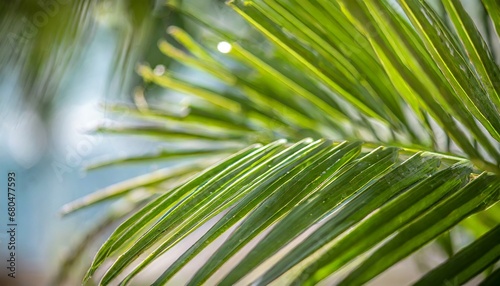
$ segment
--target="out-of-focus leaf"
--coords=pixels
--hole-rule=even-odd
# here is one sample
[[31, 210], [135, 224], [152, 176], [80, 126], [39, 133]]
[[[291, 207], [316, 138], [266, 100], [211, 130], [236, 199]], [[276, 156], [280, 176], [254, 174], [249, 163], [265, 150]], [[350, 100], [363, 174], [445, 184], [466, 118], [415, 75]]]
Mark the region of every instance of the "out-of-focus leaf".
[[488, 267], [495, 264], [500, 257], [500, 245], [499, 241], [500, 233], [500, 226], [497, 226], [459, 252], [454, 256], [427, 274], [413, 285], [441, 285], [449, 283], [460, 285], [465, 283], [480, 273]]

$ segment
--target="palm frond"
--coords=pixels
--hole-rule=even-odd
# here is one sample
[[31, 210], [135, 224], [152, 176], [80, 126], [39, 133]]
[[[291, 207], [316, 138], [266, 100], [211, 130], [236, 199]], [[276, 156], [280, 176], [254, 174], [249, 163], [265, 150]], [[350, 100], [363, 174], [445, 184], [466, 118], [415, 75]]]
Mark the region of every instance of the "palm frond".
[[[171, 159], [190, 160], [195, 156], [212, 154], [217, 159], [221, 152], [256, 143], [179, 183], [162, 184], [174, 174], [183, 177], [194, 172], [193, 166], [157, 176], [153, 174], [115, 186], [69, 206], [68, 210], [74, 210], [145, 188], [154, 190], [146, 206], [133, 214], [118, 227], [99, 250], [86, 276], [86, 282], [110, 261], [110, 266], [100, 281], [103, 286], [119, 281], [123, 286], [218, 214], [221, 218], [170, 266], [166, 266], [153, 285], [163, 285], [222, 235], [231, 232], [224, 242], [198, 270], [187, 284], [196, 285], [215, 281], [221, 285], [232, 285], [239, 282], [266, 285], [274, 281], [299, 285], [315, 284], [331, 276], [341, 285], [362, 285], [430, 243], [438, 240], [453, 255], [454, 243], [443, 236], [460, 225], [477, 234], [486, 233], [433, 270], [418, 283], [465, 283], [489, 267], [494, 271], [484, 284], [498, 279], [498, 241], [493, 239], [498, 233], [500, 189], [500, 126], [499, 67], [494, 61], [495, 53], [483, 38], [473, 19], [458, 0], [439, 0], [450, 19], [436, 13], [426, 1], [346, 0], [329, 1], [261, 0], [244, 1], [234, 0], [228, 5], [250, 23], [249, 32], [240, 34], [212, 23], [197, 13], [169, 1], [169, 6], [207, 30], [210, 36], [201, 43], [176, 26], [167, 31], [183, 48], [161, 40], [158, 47], [166, 56], [210, 77], [216, 84], [208, 86], [173, 71], [162, 72], [142, 64], [137, 70], [145, 81], [184, 94], [185, 102], [173, 109], [168, 101], [158, 103], [148, 99], [136, 107], [113, 107], [116, 112], [126, 112], [135, 122], [97, 128], [98, 132], [143, 135], [170, 142], [172, 150], [103, 162], [100, 166]], [[492, 21], [498, 26], [496, 1], [483, 1]], [[203, 141], [207, 149], [185, 149], [184, 144]], [[214, 47], [221, 41], [232, 48], [221, 54]], [[219, 273], [230, 260], [235, 262], [230, 273]], [[474, 251], [471, 261], [465, 260]]]
[[[463, 284], [483, 271], [489, 266], [495, 263], [500, 258], [498, 240], [499, 234], [499, 227], [497, 226], [486, 234], [481, 237], [476, 241], [459, 252], [455, 256], [432, 271], [414, 284], [417, 285], [441, 285], [449, 281], [458, 284]], [[498, 282], [498, 270], [480, 284], [485, 285]]]
[[[368, 152], [362, 151], [360, 143], [344, 143], [336, 144], [323, 140], [305, 140], [289, 146], [280, 141], [263, 147], [250, 148], [220, 163], [211, 169], [155, 200], [120, 226], [98, 253], [87, 276], [91, 276], [98, 267], [125, 245], [131, 245], [114, 263], [100, 282], [105, 285], [109, 283], [142, 253], [149, 253], [121, 283], [126, 283], [148, 265], [209, 219], [230, 207], [227, 213], [162, 275], [156, 283], [161, 285], [218, 237], [233, 226], [239, 224], [226, 241], [211, 257], [190, 281], [189, 285], [198, 285], [206, 280], [223, 264], [262, 231], [273, 225], [271, 230], [220, 284], [232, 285], [317, 223], [322, 224], [258, 280], [257, 284], [267, 284], [300, 263], [310, 264], [298, 278], [301, 282], [321, 280], [368, 251], [376, 249], [352, 275], [358, 279], [369, 279], [454, 226], [463, 219], [496, 203], [500, 197], [500, 180], [495, 176], [484, 174], [472, 179], [469, 163], [459, 160], [454, 164], [437, 168], [442, 159], [432, 154], [419, 153], [410, 157], [398, 155], [398, 148], [377, 148]], [[386, 241], [380, 248], [376, 248], [382, 241]]]

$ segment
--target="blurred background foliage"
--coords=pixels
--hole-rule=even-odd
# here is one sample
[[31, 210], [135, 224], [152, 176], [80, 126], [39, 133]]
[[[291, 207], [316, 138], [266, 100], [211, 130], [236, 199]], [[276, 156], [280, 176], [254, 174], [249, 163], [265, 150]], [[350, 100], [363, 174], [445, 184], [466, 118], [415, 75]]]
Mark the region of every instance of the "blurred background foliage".
[[[124, 1], [104, 0], [16, 0], [0, 2], [0, 136], [0, 170], [15, 170], [20, 178], [19, 215], [21, 234], [19, 238], [21, 259], [19, 285], [34, 285], [35, 281], [48, 285], [65, 256], [94, 224], [78, 227], [84, 221], [103, 216], [90, 211], [63, 221], [59, 213], [60, 206], [87, 193], [119, 181], [138, 173], [150, 171], [150, 167], [138, 167], [123, 171], [121, 176], [114, 171], [94, 172], [83, 186], [82, 171], [92, 158], [112, 153], [118, 154], [130, 152], [125, 146], [159, 146], [142, 141], [129, 140], [128, 144], [89, 135], [88, 130], [106, 118], [106, 101], [128, 103], [134, 102], [134, 91], [138, 88], [149, 88], [135, 71], [138, 63], [144, 62], [169, 69], [172, 61], [163, 56], [157, 47], [158, 39], [168, 38], [167, 27], [173, 25], [185, 28], [194, 35], [200, 35], [201, 31], [191, 23], [186, 25], [184, 17], [165, 5], [164, 1], [146, 0], [130, 0]], [[222, 21], [224, 6], [223, 1], [183, 1], [185, 5], [200, 9]], [[151, 93], [161, 94], [162, 90], [152, 88]], [[72, 285], [77, 282], [73, 280], [65, 283]]]
[[133, 71], [138, 61], [169, 65], [167, 61], [155, 47], [158, 39], [164, 36], [166, 27], [173, 24], [183, 26], [182, 18], [159, 1], [107, 1], [91, 0], [85, 1], [57, 0], [29, 0], [27, 1], [2, 1], [1, 6], [1, 33], [3, 40], [0, 47], [2, 66], [2, 80], [16, 80], [21, 89], [21, 101], [38, 109], [44, 118], [49, 117], [56, 97], [63, 81], [73, 80], [71, 76], [77, 68], [77, 64], [84, 61], [89, 52], [88, 48], [95, 39], [97, 30], [105, 27], [112, 32], [107, 35], [115, 40], [112, 67], [107, 75], [111, 94], [130, 94], [131, 87], [141, 82]]

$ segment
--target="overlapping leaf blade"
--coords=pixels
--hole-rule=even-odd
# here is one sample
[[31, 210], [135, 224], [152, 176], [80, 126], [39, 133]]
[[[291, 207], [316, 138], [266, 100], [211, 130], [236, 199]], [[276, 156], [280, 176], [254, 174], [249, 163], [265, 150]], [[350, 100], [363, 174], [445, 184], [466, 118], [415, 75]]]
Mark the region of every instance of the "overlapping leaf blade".
[[500, 110], [500, 97], [499, 93], [500, 89], [500, 70], [495, 62], [491, 53], [487, 46], [486, 42], [482, 37], [479, 31], [474, 24], [470, 16], [468, 15], [460, 1], [454, 0], [444, 0], [443, 3], [449, 14], [460, 37], [459, 38], [467, 50], [467, 54], [483, 85], [489, 97], [496, 105], [497, 111]]
[[463, 57], [460, 49], [457, 45], [456, 40], [445, 27], [439, 18], [425, 2], [421, 0], [412, 0], [408, 1], [398, 1], [411, 20], [417, 30], [422, 36], [425, 45], [453, 88], [457, 97], [465, 103], [469, 110], [483, 125], [497, 141], [500, 140], [499, 134], [500, 126], [500, 114], [491, 100], [487, 95], [483, 87], [468, 63]]
[[429, 273], [414, 285], [442, 285], [448, 283], [459, 284], [463, 284], [491, 265], [495, 264], [500, 257], [500, 244], [498, 239], [500, 236], [500, 226], [497, 226], [486, 234], [481, 237], [462, 250], [453, 257]]
[[[174, 239], [167, 239], [146, 259], [137, 267], [137, 271], [144, 267], [174, 244], [178, 238], [187, 233], [185, 225], [191, 231], [195, 229], [191, 225], [200, 225], [219, 212], [214, 212], [214, 209], [221, 210], [236, 203], [236, 206], [229, 211], [231, 220], [236, 220], [247, 212], [255, 205], [268, 196], [268, 193], [274, 191], [277, 185], [279, 185], [290, 176], [291, 170], [297, 165], [301, 166], [312, 163], [308, 160], [315, 157], [318, 152], [324, 151], [331, 143], [322, 139], [311, 144], [304, 145], [303, 143], [299, 143], [268, 159], [256, 165], [252, 171], [246, 174], [241, 177], [233, 174], [228, 174], [225, 178], [234, 182], [216, 189], [208, 189], [209, 197], [200, 202], [199, 194], [192, 198], [199, 203], [195, 206], [184, 203], [180, 204], [166, 216], [162, 217], [161, 222], [162, 225], [169, 225], [169, 216], [171, 221], [174, 220], [182, 223], [182, 228], [177, 228], [171, 234]], [[276, 182], [273, 178], [282, 176], [282, 181]], [[153, 235], [157, 235], [158, 231], [151, 229], [150, 231]], [[190, 211], [194, 208], [199, 210], [191, 215]], [[131, 278], [136, 273], [135, 269], [127, 279]], [[109, 277], [114, 278], [110, 275], [106, 274], [105, 279]], [[162, 227], [159, 229], [166, 229], [166, 227]], [[219, 233], [220, 229], [215, 228]]]
[[450, 198], [435, 207], [402, 230], [393, 238], [386, 243], [367, 259], [355, 270], [348, 275], [339, 285], [350, 285], [363, 283], [374, 277], [395, 263], [427, 243], [475, 212], [479, 211], [488, 207], [495, 203], [500, 194], [500, 180], [494, 176], [489, 176], [484, 174], [463, 188]]
[[161, 215], [161, 211], [171, 206], [185, 196], [187, 192], [196, 187], [215, 175], [219, 174], [229, 166], [236, 163], [243, 158], [251, 153], [257, 146], [252, 146], [235, 154], [220, 164], [206, 170], [200, 175], [178, 188], [166, 193], [143, 208], [129, 219], [119, 226], [101, 248], [94, 259], [93, 263], [86, 275], [85, 280], [88, 280], [102, 263], [111, 255], [116, 251], [120, 244], [123, 244], [132, 238], [132, 234], [140, 231], [146, 226], [146, 222], [153, 220]]
[[[309, 285], [313, 284], [323, 279], [339, 269], [344, 265], [376, 245], [419, 215], [433, 204], [441, 199], [445, 196], [458, 190], [460, 186], [467, 178], [468, 168], [461, 166], [456, 166], [444, 170], [426, 179], [410, 190], [397, 197], [361, 223], [340, 240], [332, 245], [327, 246], [327, 250], [318, 258], [311, 263], [299, 276], [295, 281]], [[363, 236], [362, 240], [355, 239]]]
[[492, 0], [482, 0], [492, 20], [497, 32], [497, 33], [500, 38], [500, 4], [498, 1]]
[[[263, 248], [256, 247], [255, 253], [272, 254], [273, 252], [269, 252], [269, 247], [274, 249], [286, 243], [329, 212], [361, 187], [379, 174], [386, 170], [395, 161], [396, 150], [392, 149], [379, 149], [356, 161], [326, 178], [320, 185], [321, 189], [305, 199], [296, 206], [264, 239]], [[194, 276], [189, 283], [189, 285], [197, 285], [204, 282], [227, 258], [223, 247], [222, 251], [217, 253], [210, 259], [210, 263], [206, 263]], [[283, 229], [288, 230], [283, 233]]]
[[[311, 235], [276, 264], [271, 270], [276, 276], [285, 272], [297, 263], [311, 254], [329, 240], [332, 240], [371, 212], [379, 207], [396, 194], [434, 171], [440, 161], [437, 158], [429, 157], [424, 158], [419, 155], [414, 156], [389, 172], [370, 186], [360, 191], [361, 193], [344, 206], [315, 233]], [[229, 285], [235, 282], [252, 269], [252, 267], [258, 265], [269, 253], [265, 255], [253, 251], [238, 264], [235, 268], [221, 283], [225, 285]]]
[[[287, 216], [276, 225], [273, 229], [256, 247], [252, 252], [253, 256], [264, 256], [264, 259], [270, 256], [285, 245], [315, 222], [316, 222], [346, 199], [364, 185], [379, 174], [387, 169], [394, 160], [395, 150], [383, 150], [379, 149], [331, 175], [322, 182], [320, 186], [321, 189], [300, 202]], [[189, 283], [192, 285], [202, 282], [212, 270], [205, 270], [202, 268], [193, 278]], [[220, 260], [216, 255], [211, 260], [212, 264], [206, 264], [208, 268], [216, 268]], [[248, 266], [250, 262], [246, 261], [243, 264]], [[369, 165], [372, 169], [365, 169]], [[367, 173], [360, 171], [364, 169]], [[360, 176], [353, 176], [357, 174]], [[283, 229], [287, 230], [285, 233]]]
[[[242, 233], [237, 245], [228, 245], [228, 247], [237, 248], [246, 243], [255, 235], [258, 234], [254, 226], [260, 224], [259, 229], [263, 229], [277, 219], [284, 213], [293, 208], [295, 203], [319, 190], [320, 184], [329, 176], [337, 171], [359, 153], [359, 144], [352, 144], [345, 146], [341, 145], [324, 155], [326, 158], [318, 158], [321, 162], [316, 166], [312, 165], [313, 170], [307, 169], [300, 172], [302, 176], [307, 176], [310, 180], [300, 177], [293, 181], [294, 185], [287, 189], [282, 188], [257, 207], [242, 223], [238, 228], [238, 232]], [[224, 225], [220, 223], [216, 224], [210, 231], [201, 238], [171, 266], [167, 269], [163, 275], [157, 280], [155, 284], [159, 284], [163, 283], [173, 276], [178, 270], [188, 262], [210, 242], [214, 240], [216, 236], [221, 234], [220, 227], [224, 230], [229, 228], [232, 224], [225, 220]], [[277, 208], [277, 212], [270, 212], [269, 210]], [[240, 235], [236, 233], [232, 237]]]

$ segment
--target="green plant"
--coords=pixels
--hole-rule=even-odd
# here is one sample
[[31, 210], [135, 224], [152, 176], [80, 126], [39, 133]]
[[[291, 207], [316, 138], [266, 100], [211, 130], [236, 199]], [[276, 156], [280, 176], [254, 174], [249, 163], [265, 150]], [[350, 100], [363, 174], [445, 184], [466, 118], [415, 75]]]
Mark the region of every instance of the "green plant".
[[[439, 14], [424, 0], [336, 0], [253, 0], [229, 2], [229, 6], [251, 24], [248, 32], [231, 32], [182, 7], [174, 7], [211, 32], [210, 47], [223, 40], [232, 45], [228, 55], [222, 55], [199, 44], [179, 28], [171, 27], [168, 33], [185, 48], [177, 48], [165, 41], [159, 43], [160, 50], [174, 60], [209, 74], [220, 84], [210, 88], [167, 71], [163, 74], [144, 65], [137, 69], [145, 81], [190, 95], [188, 104], [178, 106], [143, 102], [135, 107], [119, 105], [110, 108], [116, 112], [124, 112], [141, 123], [98, 127], [99, 132], [141, 135], [174, 142], [173, 148], [149, 155], [108, 161], [93, 168], [135, 162], [181, 159], [186, 165], [160, 171], [108, 188], [65, 207], [67, 213], [110, 199], [138, 197], [130, 207], [135, 210], [113, 233], [98, 252], [84, 280], [88, 281], [105, 261], [113, 260], [100, 282], [103, 286], [117, 280], [126, 285], [147, 266], [215, 216], [221, 215], [220, 219], [156, 280], [155, 285], [165, 284], [187, 263], [224, 233], [231, 230], [231, 234], [190, 280], [189, 285], [198, 285], [208, 280], [220, 267], [258, 236], [258, 244], [217, 283], [231, 285], [248, 275], [256, 284], [263, 285], [276, 280], [297, 285], [314, 284], [332, 275], [338, 275], [338, 285], [357, 285], [365, 283], [431, 242], [437, 242], [450, 258], [416, 282], [420, 285], [462, 284], [484, 272], [484, 285], [498, 284], [499, 270], [495, 267], [500, 257], [500, 115], [500, 70], [494, 59], [493, 45], [499, 38], [488, 31], [490, 18], [500, 32], [500, 4], [494, 0], [482, 0], [490, 16], [485, 16], [486, 40], [459, 0], [442, 0], [444, 13]], [[455, 231], [463, 234], [464, 228], [476, 237], [468, 246], [458, 250], [448, 232]], [[130, 213], [128, 209], [115, 216], [122, 217]], [[184, 144], [198, 142], [192, 149]]]

